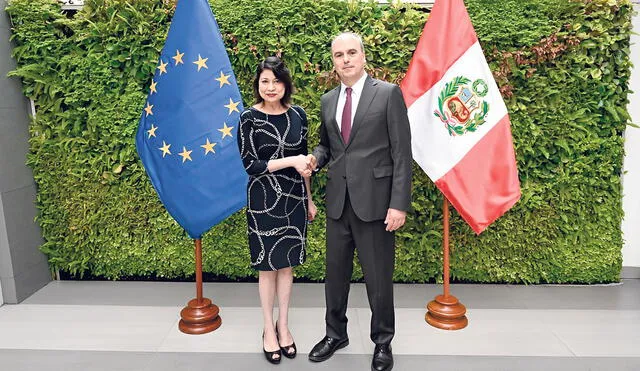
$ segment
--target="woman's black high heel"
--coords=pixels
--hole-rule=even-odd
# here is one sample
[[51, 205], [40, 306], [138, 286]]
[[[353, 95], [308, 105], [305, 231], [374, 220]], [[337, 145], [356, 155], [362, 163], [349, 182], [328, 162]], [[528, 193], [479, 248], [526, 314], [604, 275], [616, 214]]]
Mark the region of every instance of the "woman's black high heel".
[[[279, 364], [281, 360], [281, 349], [271, 352], [267, 351], [264, 347], [264, 330], [262, 336], [263, 347], [263, 351], [267, 360], [268, 361], [273, 364]], [[275, 355], [278, 355], [278, 358], [274, 358]], [[276, 331], [276, 336], [277, 334], [277, 329]]]
[[276, 324], [276, 335], [278, 340], [278, 344], [280, 347], [281, 353], [281, 354], [290, 359], [291, 359], [295, 358], [297, 354], [297, 350], [295, 342], [294, 343], [293, 341], [291, 345], [284, 346], [280, 346], [277, 326], [277, 321]]

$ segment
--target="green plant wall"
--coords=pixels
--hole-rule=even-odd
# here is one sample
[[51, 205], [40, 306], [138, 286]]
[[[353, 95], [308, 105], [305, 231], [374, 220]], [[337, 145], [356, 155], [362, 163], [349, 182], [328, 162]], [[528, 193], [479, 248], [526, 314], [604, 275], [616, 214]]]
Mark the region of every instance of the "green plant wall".
[[[626, 109], [630, 70], [629, 47], [632, 7], [629, 0], [467, 0], [467, 7], [510, 112], [523, 195], [515, 207], [477, 237], [454, 211], [451, 219], [452, 277], [464, 282], [569, 283], [617, 282], [621, 266], [622, 237], [620, 227], [622, 215], [620, 177], [623, 154], [622, 133], [630, 119]], [[35, 100], [37, 115], [31, 123], [30, 152], [27, 159], [38, 186], [39, 221], [46, 243], [40, 248], [47, 254], [51, 267], [77, 277], [88, 275], [113, 279], [132, 277], [183, 278], [194, 274], [193, 243], [165, 211], [151, 185], [135, 152], [134, 135], [175, 4], [160, 0], [87, 0], [83, 9], [74, 15], [62, 12], [56, 0], [10, 0], [7, 10], [11, 17], [15, 57], [19, 67], [9, 75], [22, 79], [25, 95]], [[369, 74], [389, 81], [400, 82], [429, 13], [416, 5], [333, 0], [216, 0], [211, 2], [247, 106], [252, 103], [251, 82], [256, 63], [268, 55], [279, 54], [286, 60], [295, 78], [295, 103], [305, 107], [310, 118], [310, 145], [316, 145], [320, 96], [335, 85], [329, 50], [331, 37], [346, 28], [364, 35]], [[395, 279], [401, 283], [441, 280], [442, 198], [429, 179], [416, 166], [413, 184], [413, 207], [406, 226], [398, 233]], [[204, 235], [204, 272], [233, 279], [254, 276], [249, 264], [244, 213], [240, 211]], [[323, 173], [312, 182], [320, 214], [310, 231], [307, 263], [295, 269], [296, 276], [318, 281], [324, 277], [324, 177]], [[362, 277], [356, 268], [354, 279]]]

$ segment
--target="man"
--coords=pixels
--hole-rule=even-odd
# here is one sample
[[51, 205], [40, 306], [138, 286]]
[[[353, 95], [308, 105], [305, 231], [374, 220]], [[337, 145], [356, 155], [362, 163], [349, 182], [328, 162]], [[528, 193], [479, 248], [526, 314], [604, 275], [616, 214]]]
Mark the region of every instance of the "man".
[[410, 202], [412, 166], [410, 128], [403, 96], [398, 86], [371, 78], [364, 72], [365, 52], [361, 37], [352, 33], [343, 33], [333, 39], [331, 49], [333, 62], [342, 84], [321, 97], [321, 111], [320, 143], [309, 157], [312, 168], [318, 169], [328, 164], [326, 194], [327, 230], [325, 295], [326, 299], [326, 336], [310, 351], [309, 360], [318, 362], [329, 359], [335, 351], [348, 345], [346, 308], [353, 265], [354, 249], [358, 251], [359, 260], [363, 270], [369, 302], [372, 313], [370, 338], [375, 344], [371, 370], [392, 370], [393, 360], [390, 344], [394, 334], [393, 280], [395, 231], [404, 224]]

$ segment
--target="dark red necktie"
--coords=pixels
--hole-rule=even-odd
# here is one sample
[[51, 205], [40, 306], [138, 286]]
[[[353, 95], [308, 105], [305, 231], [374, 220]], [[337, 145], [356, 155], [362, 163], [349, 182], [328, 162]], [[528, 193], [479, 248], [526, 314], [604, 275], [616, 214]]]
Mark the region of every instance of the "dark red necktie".
[[352, 91], [352, 87], [347, 87], [345, 91], [346, 91], [346, 99], [344, 107], [342, 114], [341, 129], [342, 138], [344, 143], [347, 144], [348, 142], [351, 130], [351, 121], [352, 101], [352, 97], [351, 95]]

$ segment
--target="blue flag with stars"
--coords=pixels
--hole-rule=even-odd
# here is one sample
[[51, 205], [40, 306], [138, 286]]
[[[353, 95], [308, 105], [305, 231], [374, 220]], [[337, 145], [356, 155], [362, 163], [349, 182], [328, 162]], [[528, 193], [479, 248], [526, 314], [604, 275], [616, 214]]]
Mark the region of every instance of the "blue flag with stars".
[[243, 109], [240, 93], [214, 16], [206, 0], [180, 0], [177, 5], [165, 44], [150, 86], [150, 91], [142, 113], [136, 137], [137, 150], [154, 187], [167, 210], [192, 238], [200, 238], [206, 231], [246, 205], [246, 193], [247, 175], [242, 164], [235, 138], [238, 127], [240, 113]]

